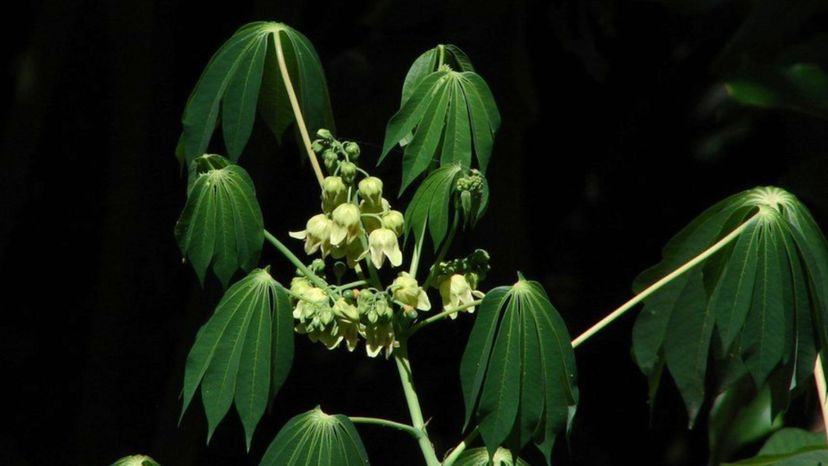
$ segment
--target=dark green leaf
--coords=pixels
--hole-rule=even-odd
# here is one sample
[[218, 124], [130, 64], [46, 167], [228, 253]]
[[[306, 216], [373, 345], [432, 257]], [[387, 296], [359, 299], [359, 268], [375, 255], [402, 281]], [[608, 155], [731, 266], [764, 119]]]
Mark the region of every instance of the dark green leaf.
[[809, 432], [795, 428], [784, 428], [777, 432], [768, 439], [756, 457], [728, 464], [737, 465], [766, 466], [814, 466], [828, 463], [828, 451], [826, 445], [824, 432]]
[[[225, 287], [237, 269], [250, 270], [256, 266], [263, 242], [263, 218], [256, 198], [252, 180], [243, 168], [230, 164], [220, 168], [209, 169], [201, 173], [195, 172], [191, 173], [192, 186], [189, 191], [186, 205], [175, 227], [175, 235], [183, 255], [190, 261], [202, 283], [207, 269], [211, 264], [216, 275]], [[213, 155], [197, 158], [192, 164], [200, 164], [202, 159], [214, 160], [220, 157]]]
[[266, 407], [269, 394], [275, 394], [270, 385], [277, 376], [274, 369], [278, 365], [283, 373], [278, 375], [282, 380], [292, 361], [292, 332], [271, 333], [272, 327], [286, 328], [292, 325], [293, 318], [286, 291], [272, 278], [266, 270], [256, 269], [229, 289], [219, 303], [213, 315], [199, 331], [194, 344], [188, 355], [184, 379], [182, 416], [200, 384], [209, 426], [208, 440], [234, 400], [246, 431], [246, 440], [249, 447], [254, 430]]
[[294, 417], [286, 423], [269, 446], [259, 466], [297, 466], [301, 465], [328, 466], [362, 466], [370, 464], [363, 445], [351, 421], [346, 416], [325, 414], [318, 408]]
[[413, 231], [417, 241], [422, 243], [427, 225], [436, 251], [447, 233], [449, 222], [450, 207], [452, 200], [455, 181], [462, 170], [459, 165], [450, 165], [438, 169], [431, 173], [420, 186], [415, 193], [405, 212], [405, 223], [406, 237]]
[[322, 127], [333, 129], [333, 124], [326, 82], [318, 57], [309, 42], [301, 33], [281, 23], [255, 22], [242, 27], [218, 50], [206, 67], [188, 100], [183, 119], [182, 152], [187, 163], [206, 152], [219, 118], [220, 110], [226, 149], [232, 160], [238, 160], [251, 134], [257, 105], [261, 105], [266, 120], [278, 137], [294, 119], [281, 76], [281, 68], [275, 59], [277, 47], [281, 46], [285, 59], [286, 70], [294, 86], [302, 115], [311, 131]]

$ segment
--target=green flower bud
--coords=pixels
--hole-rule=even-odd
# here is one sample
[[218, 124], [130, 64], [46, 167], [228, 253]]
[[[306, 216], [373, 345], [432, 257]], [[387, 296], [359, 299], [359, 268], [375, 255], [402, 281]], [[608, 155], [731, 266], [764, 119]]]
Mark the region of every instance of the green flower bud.
[[312, 142], [311, 147], [314, 153], [318, 154], [324, 150], [327, 145], [326, 141], [322, 139], [317, 139]]
[[383, 190], [383, 183], [378, 177], [369, 176], [361, 180], [358, 185], [360, 195], [362, 199], [366, 201], [366, 203], [374, 205], [381, 205], [382, 194]]
[[324, 178], [322, 184], [322, 206], [323, 212], [328, 213], [332, 212], [335, 208], [344, 203], [347, 199], [348, 189], [346, 185], [339, 176], [329, 176]]
[[338, 283], [341, 282], [344, 276], [348, 270], [348, 266], [341, 261], [335, 262], [333, 267], [334, 275]]
[[356, 205], [349, 203], [344, 203], [335, 208], [332, 214], [332, 224], [331, 228], [330, 241], [332, 245], [337, 246], [341, 244], [345, 241], [350, 244], [355, 239], [362, 234], [361, 219], [361, 214], [359, 209]]
[[403, 232], [404, 222], [404, 217], [402, 213], [398, 211], [394, 210], [389, 210], [382, 215], [382, 221], [383, 227], [392, 230], [397, 236], [401, 236]]
[[322, 128], [321, 128], [317, 130], [316, 134], [321, 138], [327, 140], [331, 140], [334, 138], [333, 137], [330, 131], [326, 129]]
[[405, 306], [407, 310], [416, 309], [427, 311], [430, 310], [431, 306], [428, 296], [422, 288], [420, 288], [415, 278], [411, 277], [407, 272], [401, 272], [391, 285], [390, 289], [394, 298]]
[[357, 171], [357, 166], [353, 163], [348, 161], [340, 162], [339, 169], [339, 173], [342, 178], [345, 182], [349, 184], [353, 182], [358, 170]]
[[343, 143], [343, 147], [344, 151], [349, 155], [350, 160], [355, 160], [359, 158], [360, 152], [360, 147], [355, 143], [351, 141], [347, 141]]
[[325, 267], [325, 263], [323, 259], [318, 258], [313, 260], [309, 268], [311, 271], [318, 275], [324, 272]]
[[314, 287], [308, 278], [302, 277], [296, 277], [292, 279], [290, 286], [290, 292], [295, 295], [300, 296], [304, 296], [306, 291]]

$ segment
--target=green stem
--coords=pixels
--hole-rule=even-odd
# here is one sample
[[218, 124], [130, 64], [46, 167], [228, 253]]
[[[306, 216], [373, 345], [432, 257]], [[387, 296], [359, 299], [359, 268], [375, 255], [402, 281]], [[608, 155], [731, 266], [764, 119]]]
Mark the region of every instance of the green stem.
[[828, 390], [826, 386], [826, 376], [823, 369], [821, 355], [818, 353], [815, 361], [814, 374], [820, 406], [826, 439], [828, 440], [828, 400], [826, 400], [826, 390]]
[[756, 216], [753, 216], [710, 247], [672, 272], [651, 285], [615, 310], [580, 335], [572, 341], [572, 346], [576, 347], [604, 328], [612, 322], [656, 291], [673, 280], [713, 255], [739, 236], [752, 222], [756, 220]]
[[476, 438], [479, 434], [479, 428], [475, 427], [449, 454], [445, 458], [441, 466], [452, 466], [457, 459]]
[[443, 64], [444, 64], [445, 46], [441, 44], [440, 44], [436, 47], [438, 47], [438, 54], [439, 58], [437, 68], [438, 71]]
[[342, 291], [362, 286], [369, 284], [367, 280], [359, 280], [357, 281], [356, 281], [337, 286], [337, 287], [334, 288], [339, 291]]
[[461, 214], [459, 208], [455, 210], [451, 226], [447, 237], [441, 248], [425, 281], [422, 287], [423, 289], [427, 289], [433, 280], [435, 275], [436, 267], [438, 265], [443, 261], [452, 243], [459, 225], [459, 221]]
[[292, 253], [285, 245], [274, 236], [266, 230], [264, 232], [264, 237], [285, 257], [294, 265], [310, 280], [319, 288], [324, 290], [328, 290], [328, 284], [321, 278], [308, 269], [297, 256]]
[[414, 325], [408, 330], [407, 335], [409, 337], [422, 328], [435, 322], [443, 319], [464, 310], [481, 304], [482, 300], [477, 300], [457, 307], [448, 309], [440, 313], [423, 320]]
[[411, 277], [416, 279], [416, 276], [422, 251], [423, 244], [425, 239], [425, 231], [426, 223], [423, 223], [423, 227], [421, 233], [418, 237], [415, 233], [415, 243], [414, 248], [412, 253], [411, 266], [410, 264], [409, 274]]
[[285, 87], [294, 115], [295, 120], [303, 141], [304, 146], [320, 186], [322, 185], [324, 177], [318, 160], [312, 148], [310, 139], [306, 125], [302, 115], [300, 106], [291, 80], [288, 71], [281, 43], [281, 32], [275, 33], [275, 46], [278, 64]]
[[383, 426], [403, 431], [411, 435], [416, 439], [418, 439], [422, 436], [422, 432], [409, 425], [400, 423], [393, 421], [384, 419], [367, 417], [359, 417], [349, 416], [349, 418], [353, 423], [360, 424], [367, 424]]
[[407, 343], [405, 338], [401, 338], [399, 342], [400, 346], [394, 352], [394, 357], [412, 421], [413, 427], [421, 433], [417, 440], [425, 460], [427, 466], [440, 466], [440, 462], [436, 455], [434, 448], [429, 439], [426, 431], [425, 424], [413, 381], [413, 377], [409, 360], [407, 354]]

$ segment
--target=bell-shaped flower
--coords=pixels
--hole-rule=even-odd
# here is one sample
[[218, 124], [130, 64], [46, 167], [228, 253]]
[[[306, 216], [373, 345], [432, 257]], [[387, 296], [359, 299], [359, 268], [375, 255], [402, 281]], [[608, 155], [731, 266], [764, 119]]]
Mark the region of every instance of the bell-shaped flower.
[[[473, 289], [467, 280], [466, 277], [460, 274], [455, 274], [441, 282], [439, 289], [443, 304], [444, 311], [470, 304], [484, 296], [482, 292]], [[463, 310], [470, 313], [474, 311], [475, 307], [474, 305]], [[454, 313], [449, 316], [453, 319], [457, 318], [457, 313]]]
[[394, 299], [403, 304], [406, 310], [416, 309], [426, 311], [430, 310], [431, 304], [426, 292], [419, 286], [415, 278], [411, 277], [407, 272], [401, 272], [399, 276], [395, 279], [390, 288]]
[[363, 245], [362, 241], [353, 241], [349, 243], [346, 242], [332, 248], [331, 251], [331, 257], [338, 259], [346, 258], [348, 267], [355, 268], [356, 264], [368, 254], [368, 250]]
[[362, 231], [359, 208], [355, 205], [350, 203], [344, 203], [337, 207], [332, 214], [332, 221], [330, 237], [330, 243], [334, 246], [338, 246], [344, 242], [350, 243], [360, 235]]
[[360, 196], [366, 204], [381, 206], [381, 202], [383, 189], [383, 183], [379, 178], [370, 176], [361, 180], [358, 185]]
[[376, 357], [384, 348], [386, 359], [390, 356], [396, 343], [393, 323], [391, 320], [373, 325], [365, 325], [361, 332], [366, 342], [366, 352], [369, 357]]
[[321, 248], [323, 256], [328, 254], [330, 237], [333, 225], [332, 221], [324, 214], [319, 214], [310, 218], [307, 223], [305, 230], [296, 232], [289, 232], [289, 236], [301, 240], [305, 240], [304, 251], [309, 255], [314, 253]]
[[397, 236], [392, 230], [385, 228], [378, 228], [369, 234], [369, 249], [371, 256], [371, 260], [374, 266], [379, 270], [382, 266], [386, 257], [387, 257], [394, 268], [402, 264], [402, 253], [399, 247]]

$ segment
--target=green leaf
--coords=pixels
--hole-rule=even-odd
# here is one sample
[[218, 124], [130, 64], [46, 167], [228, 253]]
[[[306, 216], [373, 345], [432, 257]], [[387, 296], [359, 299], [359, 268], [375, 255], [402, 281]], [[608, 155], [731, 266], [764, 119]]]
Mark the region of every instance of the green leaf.
[[476, 154], [479, 168], [484, 173], [490, 158], [494, 135], [500, 124], [500, 116], [490, 90], [483, 79], [472, 71], [453, 71], [445, 68], [423, 75], [434, 57], [426, 54], [418, 59], [407, 78], [400, 110], [389, 121], [379, 162], [381, 163], [393, 147], [398, 144], [405, 147], [403, 158], [403, 180], [401, 192], [415, 179], [440, 158], [440, 165], [458, 163], [465, 169], [471, 168], [472, 148]]
[[501, 287], [490, 291], [483, 300], [462, 359], [460, 373], [467, 416], [476, 420], [488, 452], [494, 454], [501, 445], [514, 451], [518, 451], [531, 441], [539, 448], [549, 463], [554, 442], [558, 434], [568, 427], [578, 401], [574, 355], [565, 325], [539, 284], [522, 279], [510, 288]]
[[318, 407], [312, 410], [294, 417], [286, 423], [269, 446], [259, 466], [297, 466], [301, 465], [330, 466], [347, 466], [368, 465], [369, 461], [364, 447], [352, 422], [346, 416], [325, 414]]
[[766, 466], [814, 466], [828, 463], [828, 451], [826, 445], [824, 432], [810, 432], [795, 428], [783, 428], [770, 437], [755, 457], [736, 462], [726, 464], [739, 465]]
[[114, 462], [111, 466], [160, 466], [157, 462], [148, 456], [144, 455], [132, 455], [120, 459]]
[[261, 106], [267, 123], [280, 139], [281, 134], [294, 119], [281, 76], [281, 68], [276, 58], [276, 50], [280, 45], [285, 58], [286, 70], [294, 86], [302, 115], [311, 131], [324, 127], [333, 129], [332, 115], [325, 77], [318, 56], [304, 35], [284, 24], [272, 22], [255, 22], [242, 27], [215, 53], [202, 74], [188, 100], [182, 119], [184, 129], [181, 140], [182, 151], [177, 151], [188, 163], [206, 152], [216, 126], [220, 118], [227, 151], [233, 161], [238, 160], [250, 136], [253, 127], [257, 106]]
[[[710, 372], [707, 366], [713, 359], [723, 379], [716, 384], [723, 391], [749, 373], [755, 387], [767, 384], [771, 397], [771, 418], [787, 409], [792, 385], [801, 387], [812, 373], [817, 350], [824, 347], [828, 337], [824, 325], [828, 309], [828, 250], [824, 237], [805, 207], [791, 194], [775, 187], [759, 187], [730, 197], [706, 211], [668, 243], [661, 263], [641, 274], [634, 285], [637, 293], [715, 245], [714, 255], [655, 291], [647, 298], [633, 330], [633, 353], [637, 363], [650, 380], [651, 400], [658, 385], [661, 367], [665, 365], [683, 396], [691, 422], [705, 400]], [[728, 244], [715, 244], [728, 235], [732, 238]], [[714, 340], [716, 351], [709, 351]]]
[[817, 64], [809, 63], [796, 63], [782, 66], [747, 65], [724, 85], [730, 96], [740, 104], [765, 108], [779, 108], [801, 112], [828, 119], [828, 73]]
[[740, 450], [753, 443], [762, 439], [783, 425], [782, 416], [771, 416], [772, 408], [771, 390], [766, 386], [761, 389], [757, 395], [751, 380], [745, 378], [742, 382], [729, 388], [716, 398], [710, 412], [708, 433], [709, 431], [710, 459], [709, 464], [720, 464], [722, 459], [728, 458], [735, 452]]
[[515, 459], [511, 452], [507, 449], [501, 448], [497, 449], [491, 457], [486, 448], [474, 448], [464, 451], [453, 464], [456, 466], [530, 466], [527, 462], [520, 458]]
[[284, 331], [274, 332], [273, 327], [289, 328], [293, 321], [292, 312], [287, 293], [270, 275], [267, 270], [257, 269], [228, 289], [213, 315], [199, 331], [187, 359], [184, 380], [182, 417], [200, 384], [203, 403], [208, 420], [208, 441], [218, 424], [226, 414], [234, 400], [246, 432], [246, 441], [249, 448], [253, 433], [266, 407], [268, 398], [276, 394], [270, 385], [279, 380], [283, 381], [292, 363], [293, 333]]
[[[216, 155], [204, 155], [193, 162], [190, 178], [191, 185], [185, 207], [175, 227], [175, 235], [183, 256], [189, 260], [203, 285], [207, 268], [211, 265], [216, 275], [225, 287], [237, 269], [250, 271], [257, 263], [264, 239], [262, 214], [255, 196], [255, 190], [251, 179], [245, 170]], [[206, 171], [200, 172], [198, 167], [205, 167]], [[222, 165], [222, 168], [209, 168]]]
[[442, 47], [443, 58], [443, 62], [456, 71], [475, 71], [468, 56], [458, 47], [451, 44], [446, 45], [440, 45], [421, 54], [413, 63], [406, 75], [402, 89], [401, 106], [410, 98], [420, 81], [430, 74], [439, 70], [439, 58]]
[[448, 230], [449, 222], [450, 206], [452, 202], [455, 181], [462, 171], [461, 167], [455, 164], [440, 168], [431, 173], [420, 186], [415, 193], [405, 212], [405, 224], [406, 238], [412, 230], [417, 241], [422, 242], [427, 226], [430, 233], [435, 250], [439, 247]]

